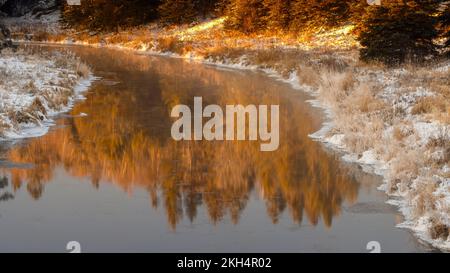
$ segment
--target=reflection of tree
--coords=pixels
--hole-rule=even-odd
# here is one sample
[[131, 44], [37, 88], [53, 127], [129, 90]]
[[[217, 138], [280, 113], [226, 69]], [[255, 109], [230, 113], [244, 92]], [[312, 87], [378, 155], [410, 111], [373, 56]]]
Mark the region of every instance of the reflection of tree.
[[[315, 226], [321, 218], [325, 224], [330, 227], [333, 217], [339, 214], [342, 203], [355, 201], [358, 191], [358, 185], [335, 160], [318, 145], [310, 140], [307, 135], [315, 129], [304, 105], [293, 99], [294, 94], [287, 92], [274, 92], [281, 86], [257, 75], [242, 76], [234, 73], [220, 72], [200, 66], [171, 60], [159, 60], [154, 68], [147, 57], [106, 52], [98, 57], [86, 49], [87, 60], [92, 60], [99, 70], [115, 70], [119, 78], [128, 80], [115, 86], [97, 85], [85, 101], [74, 108], [73, 113], [85, 112], [90, 114], [88, 118], [60, 120], [59, 123], [70, 123], [67, 127], [53, 131], [44, 137], [32, 140], [26, 145], [16, 147], [8, 152], [9, 159], [16, 162], [26, 162], [36, 164], [34, 169], [11, 170], [13, 188], [17, 189], [23, 183], [27, 183], [27, 189], [34, 198], [39, 198], [43, 191], [43, 185], [52, 179], [54, 168], [62, 165], [72, 175], [78, 177], [90, 177], [94, 186], [98, 188], [100, 181], [109, 181], [129, 192], [136, 188], [143, 188], [149, 191], [152, 207], [164, 206], [169, 224], [174, 228], [184, 215], [194, 222], [199, 206], [205, 206], [210, 219], [214, 224], [228, 214], [234, 223], [238, 222], [252, 192], [256, 191], [265, 202], [269, 216], [275, 224], [283, 212], [288, 210], [294, 222], [301, 223], [305, 217]], [[279, 151], [266, 153], [259, 152], [259, 142], [174, 142], [170, 137], [171, 122], [168, 118], [171, 107], [178, 103], [192, 104], [194, 94], [203, 96], [204, 103], [231, 104], [281, 104], [280, 122], [281, 134]]]
[[14, 198], [14, 194], [13, 196], [10, 192], [4, 191], [6, 192], [2, 192], [7, 186], [8, 188], [9, 182], [8, 184], [8, 179], [6, 176], [2, 178], [0, 178], [0, 202], [5, 201], [6, 201], [10, 200]]

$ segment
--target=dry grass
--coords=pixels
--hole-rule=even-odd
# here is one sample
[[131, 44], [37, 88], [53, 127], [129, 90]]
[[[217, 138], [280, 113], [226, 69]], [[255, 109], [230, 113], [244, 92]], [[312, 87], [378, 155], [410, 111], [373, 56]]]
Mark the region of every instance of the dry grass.
[[399, 141], [399, 142], [403, 141], [407, 134], [400, 126], [395, 126], [392, 133], [395, 140]]
[[427, 114], [437, 112], [446, 112], [448, 105], [447, 107], [448, 102], [442, 97], [441, 96], [437, 96], [435, 97], [425, 97], [420, 99], [412, 109], [411, 113], [415, 115], [423, 114]]
[[[372, 87], [365, 83], [360, 83], [358, 86], [354, 87], [353, 91], [347, 98], [344, 102], [344, 106], [350, 109], [357, 110], [363, 113], [376, 113], [387, 108], [388, 106], [384, 101], [376, 97]], [[388, 117], [386, 116], [383, 118], [385, 119]]]
[[352, 90], [355, 84], [355, 80], [353, 76], [352, 72], [348, 71], [344, 72], [337, 72], [329, 70], [322, 70], [320, 76], [321, 74], [318, 91], [320, 95], [327, 103], [329, 105], [335, 108], [346, 99]]
[[450, 143], [449, 143], [447, 138], [448, 134], [449, 133], [444, 130], [442, 130], [438, 136], [432, 137], [431, 137], [426, 146], [429, 148], [435, 149], [438, 148], [450, 148]]
[[410, 150], [398, 155], [396, 159], [393, 160], [392, 165], [392, 174], [396, 176], [396, 180], [400, 180], [406, 183], [417, 177], [419, 173], [420, 167], [423, 163], [424, 159], [422, 155], [419, 151], [414, 150]]
[[399, 82], [404, 90], [414, 91], [423, 88], [433, 93], [433, 95], [420, 98], [413, 107], [411, 113], [414, 115], [424, 115], [433, 120], [439, 121], [446, 124], [450, 124], [450, 79], [448, 70], [442, 69], [436, 69], [432, 66], [420, 67], [410, 64], [405, 67], [407, 72], [399, 76]]
[[362, 153], [369, 150], [373, 148], [375, 143], [380, 143], [381, 136], [384, 127], [382, 119], [378, 116], [374, 116], [366, 119], [359, 120], [357, 115], [352, 115], [350, 116], [343, 114], [343, 118], [337, 123], [337, 127], [340, 133], [342, 133], [345, 135], [344, 142], [348, 148], [354, 153], [358, 155], [362, 155]]
[[[106, 39], [107, 43], [112, 44], [124, 44], [129, 42], [133, 40], [133, 38], [130, 34], [126, 33], [117, 33], [112, 35]], [[80, 40], [85, 41], [89, 41], [91, 36], [90, 34], [85, 33], [83, 34], [84, 36], [83, 37], [79, 37]]]
[[436, 184], [431, 180], [425, 182], [419, 183], [416, 188], [412, 191], [411, 196], [411, 208], [412, 208], [411, 212], [414, 217], [420, 217], [430, 211], [433, 211], [437, 208], [435, 207], [436, 199], [434, 193], [436, 189]]
[[15, 131], [20, 130], [22, 124], [31, 123], [40, 125], [42, 121], [48, 118], [48, 113], [58, 111], [68, 104], [74, 95], [73, 89], [79, 79], [90, 76], [90, 68], [70, 52], [60, 52], [48, 53], [31, 50], [27, 51], [19, 49], [16, 53], [3, 51], [1, 58], [6, 65], [0, 69], [5, 73], [0, 73], [0, 98], [2, 101], [2, 107], [0, 110], [0, 128], [3, 135], [7, 131]]
[[80, 77], [85, 78], [89, 77], [91, 70], [89, 66], [83, 62], [82, 63], [79, 59], [76, 63], [76, 72]]
[[205, 58], [208, 60], [220, 63], [231, 61], [229, 62], [236, 62], [244, 56], [245, 56], [248, 51], [244, 49], [240, 48], [230, 48], [219, 46], [220, 47], [215, 47], [205, 54]]
[[446, 240], [449, 238], [450, 231], [450, 227], [445, 224], [440, 220], [436, 217], [431, 220], [433, 224], [432, 225], [430, 229], [430, 235], [432, 239], [440, 239], [445, 241]]
[[3, 136], [5, 131], [9, 129], [10, 129], [10, 125], [9, 124], [5, 122], [0, 119], [0, 136]]
[[311, 67], [305, 66], [301, 66], [297, 71], [297, 75], [300, 83], [308, 86], [312, 86], [314, 87], [319, 85], [321, 79], [320, 78], [320, 74], [318, 70]]
[[328, 55], [324, 55], [326, 56], [318, 57], [317, 60], [317, 65], [321, 67], [321, 68], [325, 70], [338, 72], [341, 73], [349, 69], [350, 66], [345, 60]]
[[[417, 96], [416, 90], [420, 90], [425, 86], [433, 95], [424, 96], [412, 101], [410, 114], [424, 120], [443, 122], [443, 128], [449, 124], [448, 114], [450, 101], [448, 96], [447, 77], [437, 77], [436, 72], [415, 67], [401, 71], [398, 92], [384, 94], [383, 87], [377, 80], [377, 73], [384, 73], [390, 76], [398, 73], [379, 65], [374, 64], [367, 66], [361, 64], [353, 65], [340, 65], [339, 61], [317, 62], [309, 66], [302, 65], [298, 71], [298, 78], [301, 83], [306, 83], [316, 89], [318, 98], [327, 106], [333, 110], [335, 127], [332, 132], [344, 134], [344, 143], [347, 150], [360, 156], [367, 151], [374, 151], [376, 157], [390, 163], [387, 175], [387, 194], [408, 193], [406, 197], [410, 211], [409, 220], [415, 220], [433, 213], [446, 213], [437, 208], [436, 204], [442, 201], [444, 197], [435, 196], [437, 186], [444, 177], [436, 177], [445, 164], [450, 164], [450, 133], [445, 129], [438, 137], [432, 137], [425, 146], [416, 143], [420, 138], [408, 116], [408, 111], [392, 102], [397, 100], [409, 103], [407, 99], [397, 99], [402, 96], [406, 98]], [[431, 238], [447, 239], [449, 227], [447, 222], [429, 221], [429, 234]], [[390, 135], [384, 135], [388, 127], [392, 127]], [[371, 73], [366, 73], [367, 70], [378, 71]]]
[[448, 137], [449, 133], [449, 132], [445, 129], [441, 131], [439, 135], [430, 138], [430, 139], [426, 145], [426, 149], [431, 152], [436, 152], [442, 155], [440, 156], [434, 156], [436, 157], [430, 159], [429, 165], [432, 166], [436, 168], [440, 168], [445, 165], [445, 164], [450, 165], [450, 142]]
[[275, 70], [279, 73], [284, 77], [288, 77], [292, 72], [297, 71], [300, 65], [307, 60], [308, 56], [305, 52], [297, 50], [285, 50], [274, 48], [275, 49], [254, 50], [251, 54], [247, 54], [251, 63], [257, 65], [261, 68], [267, 68]]
[[177, 37], [173, 37], [167, 36], [169, 37], [164, 37], [158, 38], [157, 43], [157, 48], [162, 52], [168, 52], [177, 53], [183, 55], [183, 53], [189, 51], [186, 49], [184, 49], [184, 43], [176, 38]]
[[34, 80], [30, 80], [25, 86], [26, 91], [27, 91], [31, 94], [37, 94], [38, 91], [33, 81]]

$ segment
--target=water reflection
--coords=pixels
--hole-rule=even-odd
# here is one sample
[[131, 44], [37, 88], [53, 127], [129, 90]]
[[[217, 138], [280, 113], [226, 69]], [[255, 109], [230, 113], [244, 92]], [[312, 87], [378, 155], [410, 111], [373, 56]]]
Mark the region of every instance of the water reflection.
[[[163, 207], [169, 224], [173, 230], [184, 216], [195, 222], [199, 207], [204, 206], [212, 223], [218, 223], [228, 215], [236, 225], [252, 194], [257, 194], [266, 207], [267, 214], [275, 224], [283, 212], [288, 211], [293, 221], [300, 224], [305, 220], [314, 225], [322, 221], [326, 227], [331, 226], [333, 217], [338, 216], [345, 201], [351, 203], [356, 200], [359, 185], [337, 159], [325, 152], [321, 146], [311, 141], [306, 135], [317, 129], [319, 120], [310, 117], [310, 110], [300, 96], [285, 86], [256, 73], [241, 73], [222, 71], [181, 61], [115, 52], [90, 49], [73, 49], [92, 65], [103, 80], [96, 83], [87, 95], [87, 100], [78, 103], [72, 111], [73, 115], [87, 113], [88, 117], [62, 118], [57, 121], [58, 128], [43, 137], [29, 140], [8, 150], [4, 157], [10, 162], [32, 164], [33, 168], [4, 168], [0, 173], [10, 176], [13, 192], [24, 187], [35, 200], [43, 196], [46, 183], [53, 182], [55, 169], [62, 166], [71, 176], [80, 178], [89, 177], [94, 188], [100, 188], [102, 183], [112, 183], [128, 193], [137, 188], [147, 189], [152, 208]], [[202, 96], [205, 104], [217, 104], [223, 106], [227, 104], [280, 104], [280, 148], [274, 152], [260, 152], [259, 142], [209, 142], [205, 141], [175, 142], [170, 138], [170, 111], [175, 104], [193, 105], [193, 96]]]
[[15, 196], [10, 193], [11, 192], [4, 190], [8, 187], [9, 183], [8, 179], [5, 175], [4, 177], [0, 178], [0, 202], [9, 201], [7, 200], [12, 200], [14, 197]]

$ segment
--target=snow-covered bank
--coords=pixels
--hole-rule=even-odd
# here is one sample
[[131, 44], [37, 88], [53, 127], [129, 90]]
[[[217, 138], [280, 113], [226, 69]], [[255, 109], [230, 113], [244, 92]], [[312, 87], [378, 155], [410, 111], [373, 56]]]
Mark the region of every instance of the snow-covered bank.
[[[388, 203], [396, 205], [405, 217], [405, 222], [397, 226], [412, 229], [420, 239], [442, 250], [450, 251], [450, 239], [449, 235], [450, 225], [450, 136], [448, 87], [447, 83], [450, 73], [447, 62], [430, 68], [373, 69], [372, 67], [362, 67], [352, 72], [357, 88], [353, 88], [340, 102], [336, 103], [337, 97], [333, 100], [327, 97], [327, 91], [321, 85], [314, 93], [320, 103], [331, 115], [331, 123], [310, 136], [345, 153], [343, 160], [360, 164], [365, 171], [375, 173], [383, 177], [383, 183], [379, 188], [391, 197]], [[345, 79], [335, 79], [336, 86]], [[350, 107], [361, 108], [356, 111]], [[347, 75], [337, 74], [343, 77]]]
[[87, 90], [91, 82], [92, 78], [89, 68], [74, 56], [69, 53], [33, 53], [21, 51], [13, 52], [4, 50], [0, 55], [0, 139], [14, 139], [40, 136], [46, 133], [52, 124], [52, 116], [69, 110], [75, 100], [80, 98], [83, 91]]
[[[450, 127], [450, 65], [448, 61], [441, 61], [426, 67], [407, 66], [397, 69], [359, 63], [356, 51], [334, 47], [336, 38], [319, 40], [326, 46], [319, 48], [305, 47], [302, 41], [259, 37], [244, 37], [223, 31], [219, 22], [215, 24], [205, 23], [207, 27], [197, 26], [165, 30], [152, 27], [107, 34], [84, 33], [50, 36], [46, 41], [133, 50], [143, 53], [167, 55], [231, 68], [260, 70], [291, 84], [295, 88], [309, 93], [315, 97], [311, 104], [325, 109], [328, 119], [323, 128], [310, 136], [344, 153], [343, 159], [360, 164], [365, 171], [377, 173], [383, 177], [384, 183], [380, 188], [392, 197], [390, 203], [398, 205], [406, 220], [401, 226], [413, 229], [420, 238], [443, 250], [450, 250]], [[339, 38], [344, 44], [353, 45], [352, 41], [347, 42], [346, 35]]]

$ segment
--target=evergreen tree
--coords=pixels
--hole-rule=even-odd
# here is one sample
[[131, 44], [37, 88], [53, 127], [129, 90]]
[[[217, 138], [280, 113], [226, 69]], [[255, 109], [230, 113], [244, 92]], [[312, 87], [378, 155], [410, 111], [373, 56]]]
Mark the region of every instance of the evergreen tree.
[[446, 53], [449, 57], [450, 55], [450, 3], [446, 3], [445, 8], [440, 19], [441, 23], [441, 27], [443, 34], [443, 38], [446, 39], [444, 46], [446, 50]]
[[240, 30], [248, 33], [257, 31], [263, 29], [265, 26], [263, 18], [265, 14], [265, 8], [261, 0], [232, 0], [227, 12], [228, 18], [226, 25], [230, 28]]
[[74, 6], [64, 3], [62, 7], [62, 21], [70, 26], [75, 27], [79, 27], [81, 28], [85, 26], [87, 22], [89, 17], [92, 15], [94, 6], [94, 0], [82, 0], [80, 6]]
[[313, 20], [313, 15], [317, 6], [317, 0], [293, 0], [290, 6], [291, 14], [290, 27], [289, 25], [290, 30], [295, 31], [303, 30], [308, 28], [310, 24]]
[[341, 25], [352, 18], [354, 15], [355, 17], [361, 12], [360, 8], [364, 2], [364, 6], [368, 6], [366, 0], [350, 0], [346, 1], [336, 0], [292, 0], [291, 7], [291, 16], [290, 30], [297, 31], [307, 29], [311, 27], [332, 27]]
[[291, 0], [263, 0], [263, 5], [265, 9], [266, 14], [263, 19], [268, 28], [280, 30], [284, 30], [288, 27], [290, 19], [290, 8]]
[[196, 16], [195, 6], [193, 1], [189, 0], [163, 0], [161, 4], [158, 8], [160, 18], [162, 22], [169, 24], [179, 24], [192, 22]]
[[381, 6], [376, 6], [370, 7], [368, 13], [364, 16], [362, 25], [359, 36], [359, 40], [363, 48], [361, 49], [360, 54], [361, 59], [365, 61], [375, 60], [391, 65], [396, 65], [402, 63], [408, 58], [415, 61], [424, 61], [427, 56], [436, 54], [436, 46], [433, 41], [437, 37], [438, 33], [436, 29], [436, 17], [433, 16], [437, 11], [439, 1], [435, 0], [394, 0], [390, 1], [383, 1]]
[[68, 5], [65, 1], [62, 7], [62, 21], [72, 27], [95, 30], [114, 30], [121, 26], [126, 27], [133, 26], [149, 22], [157, 17], [156, 8], [160, 1], [136, 0], [81, 0], [81, 5], [79, 6]]
[[230, 6], [231, 4], [231, 0], [217, 0], [215, 6], [215, 14], [219, 16], [221, 16], [225, 14], [227, 10]]
[[327, 0], [317, 1], [314, 11], [314, 17], [315, 21], [320, 23], [325, 26], [336, 26], [342, 23], [350, 17], [350, 5], [353, 1], [328, 0]]
[[196, 10], [198, 15], [204, 18], [206, 18], [214, 14], [215, 10], [217, 6], [217, 0], [196, 0], [198, 1], [193, 1], [195, 4], [195, 10]]
[[370, 7], [370, 5], [368, 5], [367, 0], [353, 0], [351, 4], [349, 6], [349, 21], [353, 23], [356, 27], [356, 33], [358, 33], [358, 31], [362, 29], [363, 22], [365, 17], [366, 17], [368, 10]]

